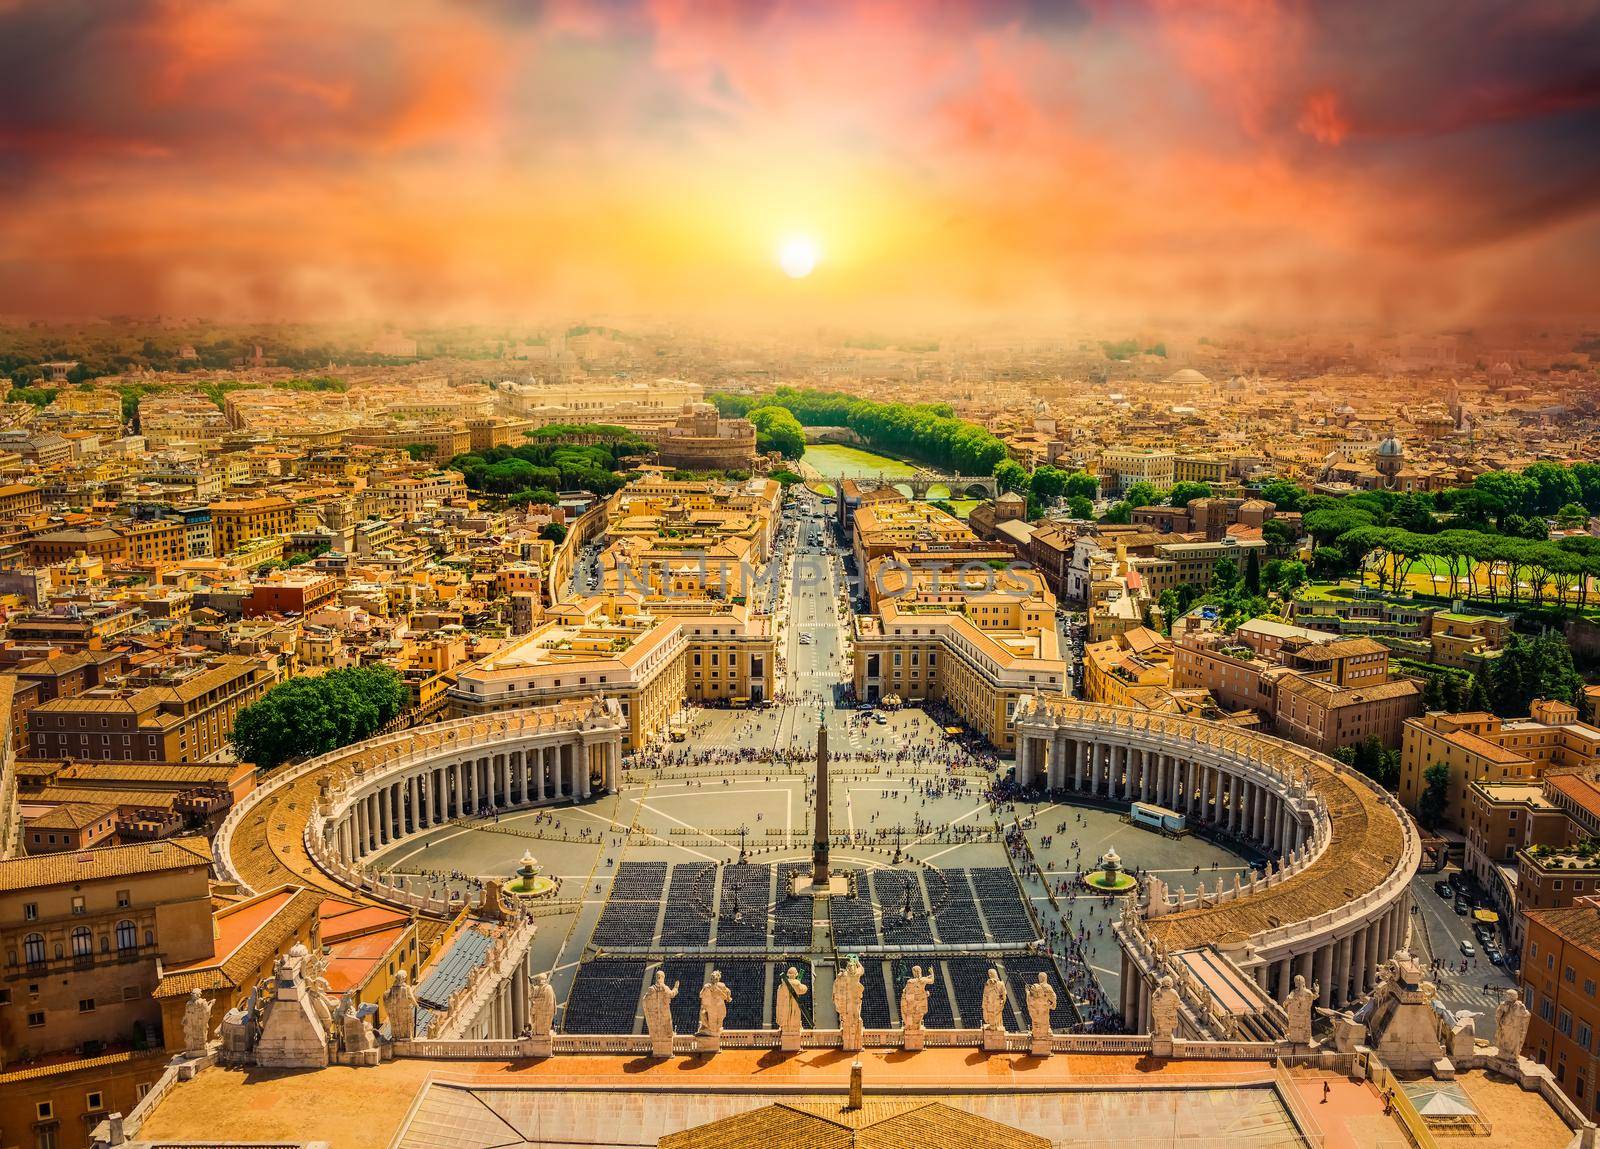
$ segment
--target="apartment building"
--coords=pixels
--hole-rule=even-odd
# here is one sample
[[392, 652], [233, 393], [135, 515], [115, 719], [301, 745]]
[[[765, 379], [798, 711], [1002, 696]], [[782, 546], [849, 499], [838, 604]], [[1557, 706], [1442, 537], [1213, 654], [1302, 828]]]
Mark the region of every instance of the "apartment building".
[[84, 1146], [88, 1124], [113, 1111], [127, 1112], [163, 1066], [134, 1052], [135, 1039], [158, 1050], [162, 1045], [161, 1011], [152, 996], [161, 964], [191, 961], [211, 951], [210, 845], [203, 837], [186, 838], [0, 861], [0, 1060], [14, 1070], [38, 1061], [39, 1071], [20, 1075], [0, 1090], [0, 1139], [6, 1144]]
[[1536, 910], [1528, 914], [1521, 975], [1524, 1003], [1532, 1014], [1523, 1053], [1551, 1069], [1556, 1084], [1592, 1121], [1600, 1116], [1600, 1035], [1600, 913], [1600, 900], [1588, 897], [1566, 908]]
[[1406, 719], [1422, 712], [1421, 691], [1412, 680], [1391, 677], [1386, 647], [1366, 639], [1329, 640], [1328, 636], [1285, 626], [1265, 620], [1253, 620], [1231, 637], [1200, 630], [1184, 634], [1175, 648], [1173, 686], [1207, 691], [1226, 709], [1254, 709], [1279, 736], [1326, 753], [1375, 737], [1390, 747], [1400, 743]]
[[128, 540], [124, 532], [108, 527], [87, 527], [56, 530], [43, 533], [28, 539], [24, 548], [30, 563], [37, 565], [47, 565], [69, 561], [81, 555], [111, 562], [120, 562], [128, 556]]
[[188, 528], [182, 521], [171, 519], [157, 519], [130, 523], [126, 532], [126, 557], [129, 562], [138, 565], [160, 567], [176, 565], [189, 558]]
[[1575, 707], [1557, 701], [1536, 700], [1527, 719], [1507, 720], [1486, 712], [1430, 713], [1409, 718], [1403, 728], [1399, 798], [1414, 811], [1426, 786], [1425, 773], [1431, 765], [1442, 764], [1448, 768], [1450, 779], [1442, 827], [1461, 833], [1469, 826], [1467, 805], [1468, 788], [1474, 780], [1503, 781], [1537, 779], [1554, 767], [1593, 768], [1600, 753], [1600, 730], [1579, 721]]
[[1134, 448], [1102, 450], [1099, 465], [1099, 473], [1103, 489], [1109, 494], [1120, 495], [1138, 483], [1147, 483], [1158, 489], [1170, 488], [1174, 482], [1176, 454], [1169, 450]]
[[294, 506], [289, 500], [275, 496], [265, 496], [260, 498], [222, 501], [211, 503], [212, 553], [219, 556], [226, 555], [256, 539], [288, 534], [294, 526]]
[[279, 677], [276, 660], [225, 654], [208, 666], [179, 675], [162, 684], [119, 688], [100, 687], [36, 706], [29, 716], [29, 744], [32, 757], [122, 761], [178, 762], [202, 760], [220, 751], [228, 741], [238, 713], [272, 687]]

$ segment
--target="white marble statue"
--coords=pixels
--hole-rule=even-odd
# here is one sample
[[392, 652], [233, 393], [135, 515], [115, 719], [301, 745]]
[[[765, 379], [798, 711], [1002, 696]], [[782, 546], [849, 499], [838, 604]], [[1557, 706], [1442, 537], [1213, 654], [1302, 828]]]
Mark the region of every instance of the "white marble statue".
[[1288, 1040], [1295, 1045], [1310, 1045], [1312, 1038], [1312, 1012], [1320, 991], [1307, 985], [1304, 975], [1296, 974], [1293, 980], [1293, 987], [1283, 1003], [1288, 1019]]
[[848, 1051], [862, 1049], [864, 1035], [861, 1013], [864, 990], [863, 980], [864, 970], [856, 956], [851, 954], [843, 967], [836, 973], [833, 988], [833, 1003], [839, 1019], [843, 1048]]
[[658, 969], [652, 982], [644, 996], [643, 1006], [647, 1030], [655, 1046], [665, 1044], [669, 1051], [673, 1032], [673, 1022], [670, 1004], [679, 992], [679, 984], [675, 983], [669, 988], [666, 983], [665, 973]]
[[1004, 1028], [1004, 1010], [1007, 998], [1006, 984], [1001, 980], [996, 969], [992, 967], [988, 971], [987, 979], [984, 985], [981, 1002], [983, 1025], [984, 1030], [992, 1032], [1002, 1032]]
[[809, 990], [801, 979], [796, 968], [790, 965], [786, 971], [776, 992], [774, 1011], [776, 1023], [781, 1034], [790, 1035], [797, 1038], [803, 1027], [804, 1021], [801, 1000]]
[[196, 988], [191, 990], [183, 1014], [183, 1027], [185, 1052], [192, 1055], [201, 1055], [206, 1051], [209, 1035], [212, 1003], [204, 997], [200, 989]]
[[699, 994], [700, 1007], [699, 1032], [707, 1036], [720, 1037], [722, 1032], [727, 1009], [732, 997], [731, 989], [723, 982], [721, 971], [713, 969]]
[[1504, 991], [1503, 998], [1496, 1010], [1495, 1044], [1501, 1059], [1514, 1061], [1520, 1054], [1530, 1024], [1530, 1014], [1517, 990], [1508, 988]]
[[552, 1034], [557, 1003], [554, 989], [550, 982], [548, 973], [540, 973], [531, 980], [528, 1009], [528, 1026], [531, 1036], [535, 1039], [548, 1039]]
[[1169, 1042], [1175, 1037], [1179, 1020], [1180, 1000], [1171, 976], [1164, 973], [1151, 993], [1150, 1004], [1151, 1019], [1150, 1032], [1153, 1039]]
[[928, 1010], [928, 987], [934, 982], [934, 975], [931, 969], [925, 976], [920, 965], [914, 965], [910, 977], [903, 988], [900, 1001], [900, 1010], [902, 1025], [906, 1030], [915, 1031], [921, 1030]]
[[395, 980], [383, 997], [383, 1010], [388, 1020], [391, 1037], [394, 1041], [409, 1041], [414, 1039], [416, 1034], [416, 1019], [417, 997], [410, 983], [408, 970], [402, 969], [397, 972]]
[[1057, 1005], [1057, 994], [1049, 983], [1047, 973], [1040, 972], [1036, 981], [1027, 986], [1026, 1000], [1034, 1043], [1036, 1047], [1042, 1042], [1049, 1042], [1052, 1033], [1051, 1013]]

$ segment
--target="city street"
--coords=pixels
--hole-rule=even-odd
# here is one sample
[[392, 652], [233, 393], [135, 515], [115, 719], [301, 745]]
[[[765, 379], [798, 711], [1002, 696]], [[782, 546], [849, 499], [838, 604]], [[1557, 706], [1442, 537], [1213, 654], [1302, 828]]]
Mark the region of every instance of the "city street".
[[[1413, 880], [1413, 947], [1423, 958], [1442, 960], [1445, 969], [1436, 979], [1439, 1000], [1449, 1009], [1491, 1014], [1504, 989], [1515, 987], [1515, 982], [1508, 973], [1490, 963], [1483, 953], [1483, 947], [1472, 934], [1472, 917], [1456, 915], [1452, 900], [1440, 897], [1433, 888], [1436, 882], [1448, 879], [1452, 868], [1433, 874], [1418, 874]], [[1477, 955], [1474, 959], [1465, 959], [1459, 947], [1463, 941], [1471, 943]], [[1461, 966], [1464, 959], [1469, 967], [1463, 973]]]

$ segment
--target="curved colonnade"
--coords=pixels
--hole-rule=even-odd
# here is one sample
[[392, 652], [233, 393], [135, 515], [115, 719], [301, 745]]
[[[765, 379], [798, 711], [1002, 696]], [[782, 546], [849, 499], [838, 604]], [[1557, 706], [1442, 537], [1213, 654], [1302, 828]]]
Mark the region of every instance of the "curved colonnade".
[[[1150, 990], [1169, 974], [1194, 1008], [1198, 1028], [1232, 1030], [1229, 1014], [1255, 1012], [1282, 1017], [1275, 1003], [1285, 1001], [1297, 973], [1316, 989], [1321, 1006], [1340, 1007], [1375, 986], [1378, 966], [1406, 943], [1409, 929], [1409, 883], [1420, 863], [1420, 839], [1408, 813], [1378, 785], [1323, 755], [1267, 736], [1196, 719], [1055, 698], [1025, 698], [1016, 713], [1018, 781], [1061, 793], [1115, 803], [1149, 802], [1181, 812], [1194, 824], [1246, 841], [1274, 860], [1250, 880], [1175, 892], [1153, 879], [1141, 913], [1127, 915], [1116, 929], [1123, 948], [1122, 1013], [1130, 1031], [1148, 1031]], [[1237, 994], [1236, 1010], [1228, 1009], [1225, 971], [1218, 980], [1196, 977], [1196, 963], [1176, 956], [1210, 949], [1257, 989]]]
[[252, 893], [286, 882], [318, 885], [443, 917], [458, 906], [385, 884], [361, 871], [361, 862], [413, 836], [491, 806], [503, 811], [574, 801], [614, 788], [620, 778], [623, 719], [615, 700], [585, 699], [557, 705], [453, 720], [362, 742], [278, 771], [232, 809], [216, 835], [215, 852], [219, 875]]

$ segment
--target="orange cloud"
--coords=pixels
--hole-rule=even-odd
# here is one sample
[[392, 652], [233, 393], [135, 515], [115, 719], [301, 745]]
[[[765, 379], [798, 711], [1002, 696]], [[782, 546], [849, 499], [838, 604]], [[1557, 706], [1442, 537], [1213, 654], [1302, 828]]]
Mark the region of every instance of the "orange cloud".
[[[628, 310], [822, 321], [879, 314], [938, 320], [952, 316], [1173, 315], [1291, 320], [1332, 316], [1458, 321], [1534, 296], [1576, 311], [1600, 303], [1600, 291], [1571, 251], [1593, 250], [1600, 230], [1600, 92], [1581, 46], [1597, 41], [1595, 5], [1527, 5], [1486, 18], [1452, 1], [1432, 20], [1403, 21], [1376, 1], [1322, 6], [1306, 0], [1048, 4], [1017, 0], [926, 5], [886, 0], [517, 4], [359, 1], [313, 8], [265, 0], [217, 6], [155, 0], [103, 7], [86, 0], [26, 0], [0, 8], [0, 311], [131, 311], [284, 316], [486, 316]], [[777, 276], [770, 262], [774, 237], [792, 229], [818, 233], [827, 259], [802, 285]]]

